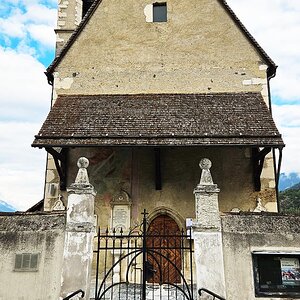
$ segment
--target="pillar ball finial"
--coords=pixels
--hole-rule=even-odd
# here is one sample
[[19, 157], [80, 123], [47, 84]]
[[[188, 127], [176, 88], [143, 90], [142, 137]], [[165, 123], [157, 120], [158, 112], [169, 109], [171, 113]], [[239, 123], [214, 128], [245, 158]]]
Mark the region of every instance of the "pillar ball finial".
[[84, 168], [86, 169], [89, 165], [89, 161], [88, 159], [84, 157], [80, 157], [77, 162], [78, 169], [79, 168]]
[[211, 168], [212, 164], [212, 163], [208, 158], [204, 158], [200, 161], [199, 165], [202, 170], [209, 170]]

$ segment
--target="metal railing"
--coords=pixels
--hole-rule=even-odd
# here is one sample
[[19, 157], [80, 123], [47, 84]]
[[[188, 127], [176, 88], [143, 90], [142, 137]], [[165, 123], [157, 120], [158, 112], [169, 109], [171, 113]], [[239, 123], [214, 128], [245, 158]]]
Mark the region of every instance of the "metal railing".
[[161, 232], [147, 227], [148, 222], [147, 217], [148, 213], [144, 209], [143, 216], [143, 222], [128, 233], [124, 233], [123, 229], [101, 232], [99, 228], [98, 237], [98, 247], [94, 251], [97, 256], [95, 295], [95, 300], [113, 299], [116, 300], [132, 299], [141, 300], [152, 299], [177, 300], [194, 300], [193, 269], [193, 253], [192, 240], [190, 235], [186, 234], [184, 230], [177, 228], [169, 232], [167, 227]]
[[198, 290], [198, 293], [201, 297], [202, 293], [203, 292], [204, 292], [212, 296], [213, 297], [212, 300], [218, 299], [221, 300], [226, 300], [226, 299], [222, 297], [207, 289], [203, 288], [202, 288]]
[[64, 300], [68, 300], [75, 296], [76, 295], [81, 293], [81, 297], [82, 299], [85, 295], [85, 292], [82, 290], [80, 289], [74, 292], [68, 296], [62, 299]]

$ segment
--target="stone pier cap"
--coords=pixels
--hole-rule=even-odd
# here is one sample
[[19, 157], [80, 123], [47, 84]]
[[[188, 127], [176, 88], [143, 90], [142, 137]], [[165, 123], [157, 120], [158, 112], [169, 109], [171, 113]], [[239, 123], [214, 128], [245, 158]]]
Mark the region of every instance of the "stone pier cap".
[[75, 193], [78, 194], [91, 194], [96, 195], [96, 191], [94, 189], [93, 185], [90, 184], [87, 169], [89, 165], [89, 161], [88, 159], [84, 157], [80, 157], [77, 162], [77, 165], [79, 169], [74, 184], [73, 182], [67, 190], [69, 194]]
[[212, 167], [212, 163], [208, 158], [204, 158], [200, 160], [199, 166], [202, 171], [201, 172], [200, 182], [197, 185], [194, 190], [194, 194], [196, 193], [203, 192], [212, 193], [216, 193], [220, 192], [220, 190], [217, 185], [218, 184], [214, 184], [210, 169]]

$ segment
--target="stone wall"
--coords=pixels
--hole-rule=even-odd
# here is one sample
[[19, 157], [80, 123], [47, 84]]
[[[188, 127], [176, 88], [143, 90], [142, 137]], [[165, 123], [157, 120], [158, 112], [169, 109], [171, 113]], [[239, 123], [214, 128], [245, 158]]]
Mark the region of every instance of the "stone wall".
[[[50, 214], [44, 213], [0, 213], [0, 299], [3, 300], [11, 299], [22, 300], [28, 299], [41, 300], [51, 299], [56, 300], [59, 298], [61, 269], [63, 254], [65, 219], [65, 214], [61, 213], [54, 213]], [[15, 270], [15, 254], [27, 253], [38, 254], [38, 263], [36, 271], [20, 271]]]
[[[221, 215], [223, 246], [227, 295], [226, 299], [230, 300], [243, 299], [252, 300], [256, 299], [255, 295], [253, 266], [251, 253], [254, 251], [269, 251], [273, 253], [280, 252], [287, 253], [300, 252], [300, 216], [272, 214], [225, 214]], [[273, 297], [263, 299], [283, 299]], [[284, 299], [290, 299], [289, 297]]]

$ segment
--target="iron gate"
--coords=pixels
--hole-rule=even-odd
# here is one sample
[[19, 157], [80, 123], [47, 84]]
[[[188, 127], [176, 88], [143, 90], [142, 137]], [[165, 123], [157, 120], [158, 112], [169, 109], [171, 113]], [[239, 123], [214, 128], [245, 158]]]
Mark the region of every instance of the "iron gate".
[[191, 236], [187, 234], [182, 230], [178, 232], [165, 232], [163, 235], [154, 231], [147, 232], [147, 214], [144, 209], [142, 224], [125, 234], [121, 229], [118, 233], [115, 229], [111, 232], [107, 229], [104, 233], [98, 232], [98, 246], [95, 252], [97, 259], [95, 297], [96, 300], [128, 300], [126, 299], [135, 300], [174, 300], [193, 300], [195, 293], [193, 283], [193, 253]]

